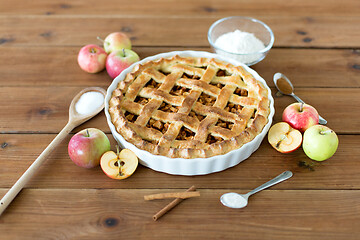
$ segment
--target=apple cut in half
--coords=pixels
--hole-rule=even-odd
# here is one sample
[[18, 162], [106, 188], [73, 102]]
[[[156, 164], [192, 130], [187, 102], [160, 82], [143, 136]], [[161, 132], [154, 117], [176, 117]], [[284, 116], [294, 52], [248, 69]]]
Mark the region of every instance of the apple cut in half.
[[116, 154], [116, 153], [112, 151], [108, 151], [103, 154], [100, 161], [100, 164], [103, 171], [107, 176], [113, 179], [123, 179], [127, 178], [132, 175], [135, 171], [138, 165], [138, 160], [137, 156], [130, 150], [128, 149], [124, 149], [122, 150]]
[[270, 129], [268, 133], [268, 140], [272, 147], [273, 147], [278, 151], [282, 153], [288, 153], [294, 151], [300, 147], [302, 142], [302, 135], [300, 131], [293, 128], [287, 123], [285, 122], [281, 122], [274, 124]]

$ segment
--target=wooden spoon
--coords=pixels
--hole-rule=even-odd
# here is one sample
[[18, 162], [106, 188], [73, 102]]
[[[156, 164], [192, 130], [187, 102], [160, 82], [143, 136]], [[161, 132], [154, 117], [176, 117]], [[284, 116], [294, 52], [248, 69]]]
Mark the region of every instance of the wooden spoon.
[[87, 92], [94, 91], [99, 92], [103, 94], [105, 100], [106, 92], [103, 88], [95, 87], [90, 87], [84, 89], [77, 94], [73, 99], [70, 105], [69, 110], [69, 119], [67, 124], [47, 147], [32, 164], [18, 180], [13, 186], [0, 201], [0, 216], [3, 212], [11, 202], [23, 188], [25, 185], [36, 172], [41, 165], [55, 148], [74, 128], [95, 116], [104, 108], [104, 102], [100, 107], [94, 111], [90, 113], [86, 114], [79, 114], [76, 110], [75, 105], [79, 99], [83, 94]]

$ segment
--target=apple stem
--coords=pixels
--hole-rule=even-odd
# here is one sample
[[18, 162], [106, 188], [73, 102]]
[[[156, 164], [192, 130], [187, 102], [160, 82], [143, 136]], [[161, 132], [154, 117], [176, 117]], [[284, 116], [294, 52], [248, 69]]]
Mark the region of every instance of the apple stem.
[[125, 50], [125, 48], [122, 49], [124, 57], [126, 57]]
[[326, 130], [324, 131], [320, 131], [321, 136], [322, 135], [325, 135], [329, 133], [332, 133], [332, 130]]
[[87, 133], [86, 137], [90, 137], [90, 135], [88, 129], [86, 129], [86, 135]]
[[103, 43], [105, 43], [105, 41], [101, 38], [98, 36], [97, 35], [97, 39]]
[[301, 103], [300, 108], [300, 112], [304, 111], [303, 110], [303, 107], [304, 103]]

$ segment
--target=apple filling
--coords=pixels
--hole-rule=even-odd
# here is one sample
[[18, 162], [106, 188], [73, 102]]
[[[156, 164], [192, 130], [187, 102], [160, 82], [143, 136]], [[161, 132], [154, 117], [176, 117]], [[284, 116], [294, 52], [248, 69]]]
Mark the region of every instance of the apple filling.
[[217, 77], [231, 76], [232, 74], [225, 70], [221, 69], [220, 68], [216, 74]]
[[196, 134], [189, 129], [183, 126], [180, 130], [180, 131], [177, 137], [176, 136], [176, 140], [188, 140], [192, 139], [195, 135]]
[[160, 131], [164, 134], [167, 131], [170, 124], [171, 123], [165, 123], [159, 120], [156, 120], [152, 118], [150, 118], [146, 126], [146, 127], [151, 128], [152, 128], [156, 129]]
[[223, 109], [225, 110], [232, 113], [239, 114], [240, 112], [243, 108], [243, 106], [229, 102], [225, 108]]
[[159, 110], [166, 112], [171, 112], [175, 113], [178, 112], [179, 108], [178, 106], [173, 106], [165, 102], [163, 102], [159, 108]]
[[256, 115], [257, 110], [255, 108], [253, 112], [253, 113], [250, 119], [254, 119]]
[[221, 83], [210, 83], [210, 85], [217, 87], [217, 88], [222, 89], [225, 85]]
[[147, 104], [149, 101], [149, 99], [148, 98], [144, 98], [139, 96], [137, 96], [134, 101], [134, 102], [139, 103], [143, 105]]
[[219, 119], [217, 123], [214, 125], [217, 126], [231, 130], [234, 124], [231, 122], [224, 121], [220, 119]]
[[200, 121], [201, 121], [206, 117], [201, 115], [200, 115], [195, 112], [192, 110], [191, 111], [189, 114], [189, 116], [194, 117], [195, 117]]
[[157, 89], [161, 84], [157, 82], [153, 79], [152, 79], [146, 83], [144, 87], [155, 88]]
[[240, 88], [236, 88], [234, 92], [234, 94], [239, 95], [237, 96], [247, 97], [248, 95], [248, 91], [245, 89]]
[[211, 144], [215, 143], [219, 141], [220, 141], [224, 140], [220, 137], [217, 137], [210, 134], [209, 133], [205, 142], [209, 144]]
[[170, 94], [177, 96], [185, 96], [189, 94], [190, 90], [190, 89], [177, 85], [176, 85], [171, 89]]
[[216, 100], [216, 98], [209, 95], [203, 92], [200, 96], [198, 100], [201, 104], [208, 106], [213, 106]]
[[200, 78], [200, 76], [194, 75], [190, 75], [186, 73], [182, 73], [184, 74], [180, 77], [183, 78], [190, 79], [194, 79], [199, 80]]
[[124, 113], [126, 119], [130, 122], [135, 122], [138, 116], [138, 115], [133, 114], [127, 111]]

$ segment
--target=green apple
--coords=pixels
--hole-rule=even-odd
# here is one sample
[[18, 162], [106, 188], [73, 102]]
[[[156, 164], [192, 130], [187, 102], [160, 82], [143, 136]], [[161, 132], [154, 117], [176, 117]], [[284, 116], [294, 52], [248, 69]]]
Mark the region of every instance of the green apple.
[[338, 138], [335, 132], [329, 128], [325, 126], [321, 125], [314, 125], [307, 129], [304, 133], [302, 146], [305, 153], [308, 157], [314, 160], [319, 161], [323, 161], [333, 156], [338, 148]]

